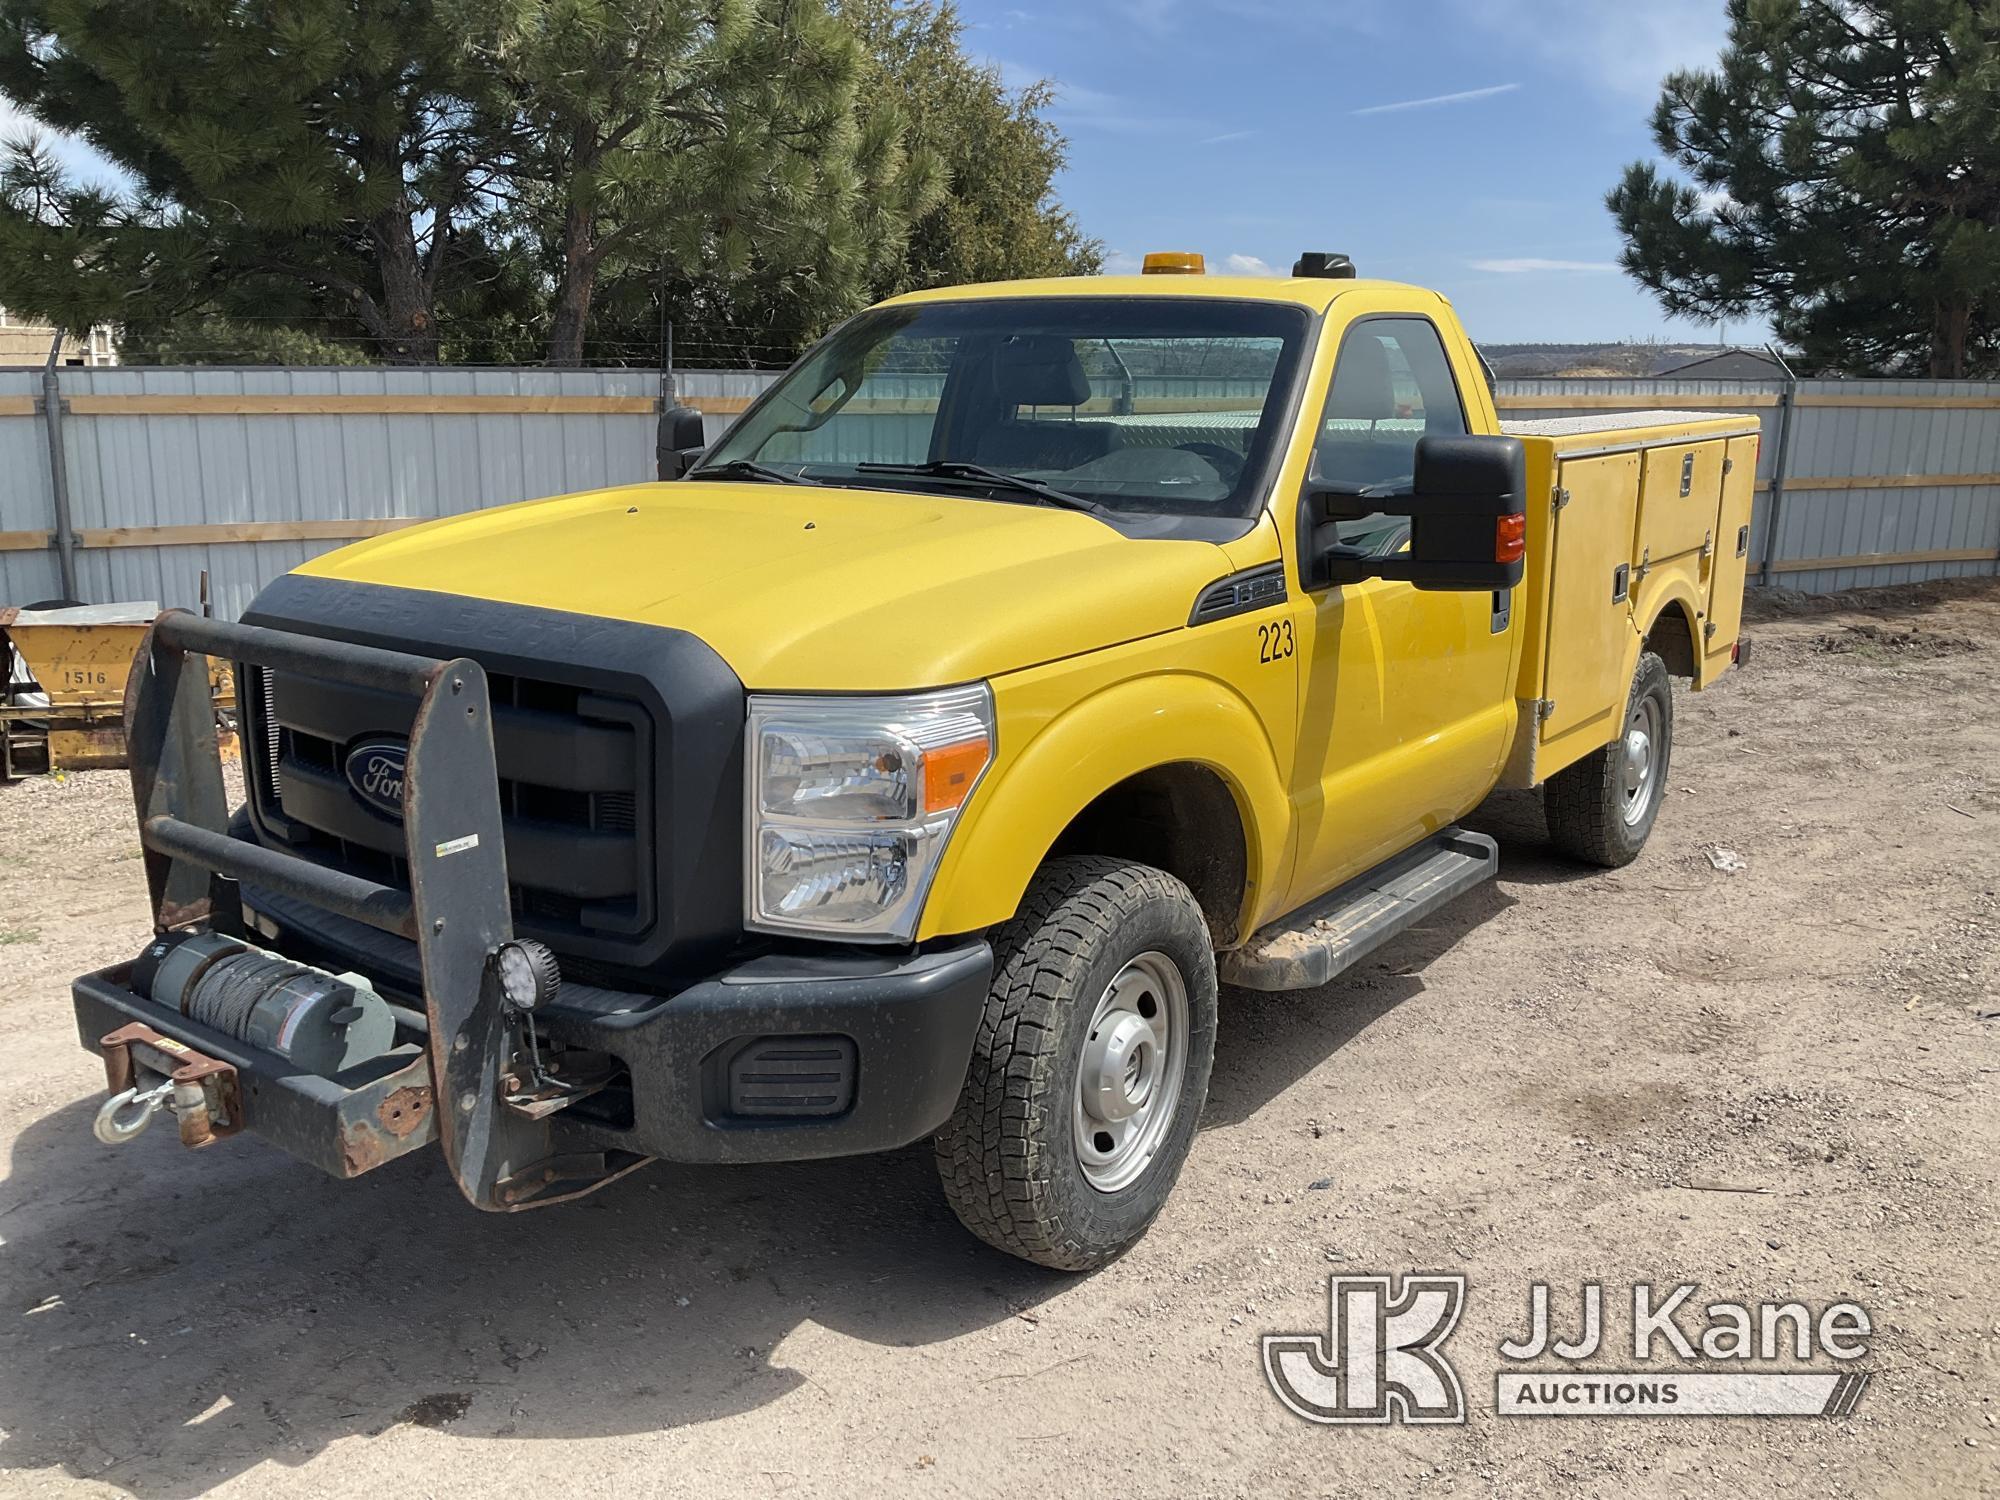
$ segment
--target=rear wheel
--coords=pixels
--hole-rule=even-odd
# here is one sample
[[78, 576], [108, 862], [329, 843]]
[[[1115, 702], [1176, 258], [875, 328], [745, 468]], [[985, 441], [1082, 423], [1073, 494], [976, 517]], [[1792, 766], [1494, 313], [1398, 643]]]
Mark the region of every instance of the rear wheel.
[[1545, 793], [1545, 814], [1552, 842], [1574, 857], [1609, 869], [1629, 864], [1642, 849], [1663, 803], [1672, 747], [1673, 707], [1670, 677], [1658, 654], [1642, 654], [1628, 698], [1626, 715], [1618, 739], [1549, 779]]
[[1217, 986], [1207, 924], [1198, 904], [1180, 880], [1150, 867], [1099, 857], [1053, 859], [1038, 875], [1015, 918], [995, 933], [996, 972], [958, 1109], [936, 1139], [936, 1157], [946, 1196], [966, 1227], [997, 1248], [1054, 1269], [1085, 1270], [1106, 1264], [1136, 1242], [1158, 1214], [1186, 1158], [1205, 1098], [1213, 1057]]

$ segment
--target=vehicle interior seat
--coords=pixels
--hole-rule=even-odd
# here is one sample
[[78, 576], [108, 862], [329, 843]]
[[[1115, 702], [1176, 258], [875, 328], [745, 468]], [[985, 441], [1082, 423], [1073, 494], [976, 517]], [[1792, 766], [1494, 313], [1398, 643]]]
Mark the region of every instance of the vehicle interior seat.
[[1102, 457], [1123, 445], [1122, 435], [1110, 424], [1045, 416], [1022, 418], [1021, 408], [1071, 408], [1071, 415], [1093, 397], [1090, 381], [1071, 339], [1058, 335], [1031, 334], [1007, 337], [994, 348], [992, 371], [996, 404], [1010, 415], [979, 436], [973, 461], [995, 468], [1014, 471], [1064, 471]]
[[1317, 467], [1322, 478], [1365, 485], [1382, 484], [1411, 473], [1417, 433], [1399, 421], [1393, 370], [1386, 347], [1377, 339], [1363, 336], [1351, 339], [1341, 350], [1323, 431], [1317, 443]]

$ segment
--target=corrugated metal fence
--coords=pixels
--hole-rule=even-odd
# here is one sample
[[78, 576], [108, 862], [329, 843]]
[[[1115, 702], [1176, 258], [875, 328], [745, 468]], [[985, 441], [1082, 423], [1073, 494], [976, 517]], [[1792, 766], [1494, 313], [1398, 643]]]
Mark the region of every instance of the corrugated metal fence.
[[[218, 612], [234, 617], [266, 581], [331, 547], [417, 520], [655, 476], [660, 377], [636, 370], [167, 368], [62, 369], [59, 422], [78, 595], [89, 602], [152, 600], [192, 607], [207, 569]], [[62, 595], [50, 442], [39, 371], [0, 371], [0, 604], [28, 604]]]
[[[93, 602], [151, 599], [192, 606], [202, 570], [210, 572], [217, 611], [234, 616], [267, 579], [330, 547], [423, 518], [655, 476], [660, 377], [651, 371], [519, 369], [124, 369], [60, 370], [61, 402], [54, 425], [68, 492], [68, 529], [79, 596]], [[1545, 416], [1656, 407], [1757, 413], [1765, 428], [1753, 549], [1758, 580], [1811, 591], [2000, 572], [2000, 383], [1639, 381], [1606, 379], [1502, 382], [1503, 416]], [[0, 371], [0, 604], [28, 604], [62, 594], [50, 423], [41, 400], [41, 371]], [[675, 387], [718, 435], [775, 377], [762, 372], [677, 372]]]
[[1498, 395], [1504, 417], [1545, 416], [1649, 407], [1756, 413], [1764, 428], [1753, 530], [1753, 580], [1815, 593], [1960, 576], [1993, 576], [2000, 553], [2000, 382], [1840, 381], [1759, 382], [1591, 379], [1501, 382]]

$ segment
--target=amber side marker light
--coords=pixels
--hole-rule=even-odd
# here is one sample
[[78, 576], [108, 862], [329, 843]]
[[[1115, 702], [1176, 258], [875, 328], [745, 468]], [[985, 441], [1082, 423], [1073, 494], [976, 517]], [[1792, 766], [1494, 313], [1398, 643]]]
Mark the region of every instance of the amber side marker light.
[[1525, 554], [1525, 540], [1526, 518], [1524, 513], [1499, 516], [1496, 521], [1495, 562], [1505, 564], [1522, 560]]
[[990, 755], [991, 746], [987, 739], [980, 739], [925, 750], [922, 757], [925, 793], [925, 813], [932, 814], [959, 807], [966, 799]]
[[1152, 252], [1144, 257], [1142, 274], [1175, 274], [1198, 275], [1205, 274], [1205, 261], [1203, 255], [1197, 252]]

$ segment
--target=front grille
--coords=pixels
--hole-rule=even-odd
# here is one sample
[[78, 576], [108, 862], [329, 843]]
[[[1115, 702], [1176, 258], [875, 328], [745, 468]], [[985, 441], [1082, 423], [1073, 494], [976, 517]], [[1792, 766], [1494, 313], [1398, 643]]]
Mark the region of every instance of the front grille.
[[[742, 944], [742, 766], [746, 704], [742, 683], [713, 648], [676, 628], [438, 593], [293, 574], [271, 582], [245, 615], [245, 623], [446, 659], [477, 660], [488, 678], [515, 930], [550, 944], [572, 980], [665, 994], [712, 971]], [[281, 670], [244, 678], [251, 821], [259, 841], [395, 885], [408, 885], [402, 822], [349, 786], [344, 761], [358, 745], [408, 736], [415, 702]]]
[[[641, 705], [626, 699], [522, 675], [493, 673], [488, 678], [514, 914], [518, 929], [563, 950], [582, 938], [615, 938], [640, 932], [654, 921], [653, 860], [644, 810], [652, 801], [651, 723]], [[252, 672], [246, 711], [259, 731], [246, 737], [253, 751], [258, 821], [296, 851], [382, 883], [409, 886], [402, 825], [354, 796], [344, 769], [347, 754], [358, 742], [409, 734], [414, 702], [296, 674]]]

